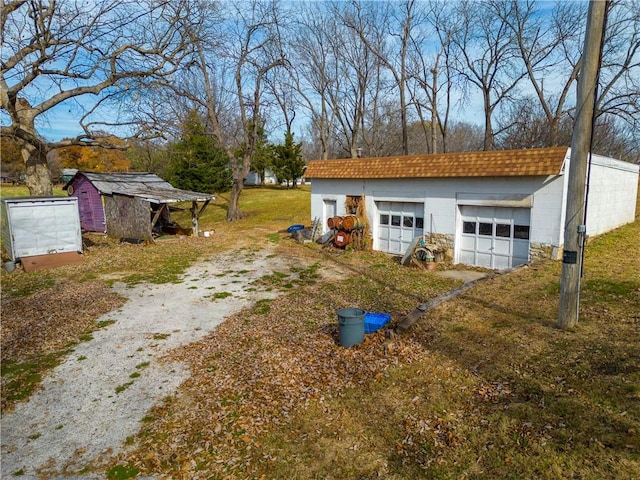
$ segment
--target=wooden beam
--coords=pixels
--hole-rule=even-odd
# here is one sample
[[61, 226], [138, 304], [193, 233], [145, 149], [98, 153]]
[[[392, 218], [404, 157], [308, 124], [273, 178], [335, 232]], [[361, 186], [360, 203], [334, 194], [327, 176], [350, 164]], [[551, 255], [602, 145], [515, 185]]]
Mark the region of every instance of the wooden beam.
[[198, 206], [197, 201], [192, 201], [192, 205], [190, 210], [192, 218], [192, 226], [193, 234], [194, 236], [198, 236], [199, 231], [198, 220]]
[[167, 206], [166, 204], [160, 204], [160, 207], [156, 212], [151, 222], [151, 230], [152, 230], [159, 219], [162, 212]]
[[207, 200], [206, 200], [200, 209], [198, 213], [198, 218], [200, 218], [200, 217], [210, 202], [210, 199], [209, 199]]
[[495, 277], [496, 274], [490, 274], [486, 276], [478, 279], [465, 282], [462, 286], [450, 291], [416, 307], [413, 311], [399, 320], [395, 328], [395, 332], [399, 334], [405, 333], [421, 318], [428, 312], [434, 309], [443, 303], [452, 299], [458, 296], [477, 285], [480, 282]]

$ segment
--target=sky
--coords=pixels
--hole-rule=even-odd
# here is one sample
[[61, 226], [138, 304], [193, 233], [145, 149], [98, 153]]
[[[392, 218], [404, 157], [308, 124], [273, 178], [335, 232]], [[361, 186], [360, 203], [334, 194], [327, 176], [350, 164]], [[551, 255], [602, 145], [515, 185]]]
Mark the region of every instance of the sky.
[[[81, 110], [73, 101], [70, 103], [63, 103], [37, 119], [37, 127], [40, 134], [50, 141], [57, 141], [67, 137], [75, 137], [82, 134], [83, 132], [79, 124], [79, 118], [83, 115]], [[464, 111], [460, 111], [455, 107], [452, 111], [453, 119], [479, 124], [483, 124], [483, 114], [482, 99], [478, 92], [473, 92], [470, 97]], [[552, 79], [545, 83], [545, 90], [553, 90]], [[7, 116], [0, 114], [3, 126], [7, 124]], [[297, 119], [302, 119], [305, 117], [301, 108]], [[90, 96], [86, 99], [87, 105], [95, 99]], [[296, 133], [299, 139], [306, 132], [300, 131]], [[301, 131], [304, 121], [298, 122], [298, 126]], [[105, 114], [104, 118], [113, 118], [111, 115]], [[82, 99], [78, 101], [83, 103], [86, 101]], [[276, 135], [278, 140], [282, 135]], [[548, 4], [553, 5], [552, 1]]]

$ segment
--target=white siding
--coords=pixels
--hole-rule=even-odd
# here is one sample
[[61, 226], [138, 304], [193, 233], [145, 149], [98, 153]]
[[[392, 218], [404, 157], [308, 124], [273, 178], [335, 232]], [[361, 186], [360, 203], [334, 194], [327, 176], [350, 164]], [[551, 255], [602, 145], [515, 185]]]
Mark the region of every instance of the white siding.
[[635, 217], [635, 211], [638, 183], [638, 174], [639, 166], [626, 163], [599, 156], [594, 154], [589, 179], [586, 226], [588, 235], [598, 235], [633, 221]]
[[544, 245], [549, 245], [555, 247], [561, 246], [563, 242], [563, 222], [565, 214], [566, 204], [566, 200], [564, 192], [566, 191], [566, 175], [558, 177], [547, 177], [542, 181], [540, 187], [534, 192], [534, 198], [533, 207], [531, 211], [531, 242]]
[[[337, 215], [345, 215], [345, 200], [347, 195], [365, 195], [367, 211], [374, 241], [373, 249], [381, 250], [380, 238], [378, 234], [379, 218], [376, 202], [424, 203], [424, 233], [427, 237], [431, 233], [445, 235], [458, 239], [458, 229], [461, 225], [460, 206], [465, 204], [508, 207], [498, 199], [517, 199], [527, 195], [530, 206], [530, 244], [550, 246], [556, 254], [563, 245], [568, 175], [562, 173], [558, 176], [540, 177], [491, 177], [415, 179], [312, 179], [311, 218], [319, 217], [326, 224], [327, 209], [323, 200], [335, 201]], [[638, 181], [638, 166], [594, 155], [591, 172], [588, 205], [587, 233], [591, 235], [599, 234], [634, 220]], [[563, 172], [568, 172], [569, 150]]]
[[[531, 217], [531, 242], [553, 245], [559, 245], [558, 223], [562, 216], [562, 197], [563, 177], [517, 177], [501, 178], [490, 177], [486, 178], [389, 179], [369, 180], [335, 179], [312, 179], [311, 218], [318, 217], [326, 221], [323, 210], [323, 199], [335, 199], [337, 204], [337, 215], [345, 215], [344, 206], [346, 195], [365, 195], [370, 224], [373, 228], [377, 228], [377, 216], [376, 201], [401, 202], [424, 202], [424, 234], [435, 233], [455, 236], [458, 217], [458, 211], [456, 198], [458, 194], [485, 194], [489, 196], [500, 194], [520, 194], [533, 195], [533, 205]], [[374, 249], [378, 248], [374, 239]]]

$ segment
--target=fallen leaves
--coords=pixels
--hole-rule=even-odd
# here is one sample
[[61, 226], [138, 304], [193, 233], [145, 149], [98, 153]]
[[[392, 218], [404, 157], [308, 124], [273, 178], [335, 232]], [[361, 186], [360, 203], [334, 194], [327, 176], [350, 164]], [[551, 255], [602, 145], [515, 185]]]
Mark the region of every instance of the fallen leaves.
[[96, 318], [124, 304], [124, 299], [110, 290], [102, 281], [90, 281], [84, 283], [66, 282], [60, 283], [51, 289], [38, 291], [30, 296], [6, 299], [2, 301], [1, 347], [3, 360], [18, 360], [63, 348], [79, 340], [80, 334], [97, 328]]
[[[28, 296], [9, 298], [3, 295], [0, 349], [2, 353], [3, 369], [1, 406], [3, 412], [13, 407], [16, 401], [25, 399], [38, 386], [43, 373], [57, 364], [54, 358], [60, 358], [66, 348], [82, 340], [91, 338], [90, 332], [102, 326], [95, 322], [99, 316], [122, 305], [125, 301], [118, 295], [113, 293], [100, 281], [91, 281], [80, 284], [73, 282], [59, 283], [52, 288], [38, 291]], [[5, 369], [10, 363], [21, 364], [24, 368], [18, 367], [13, 374], [5, 374]]]
[[[200, 452], [198, 472], [202, 477], [229, 474], [240, 468], [249, 470], [247, 452], [259, 446], [259, 436], [278, 425], [287, 424], [294, 409], [304, 408], [311, 401], [319, 401], [341, 395], [345, 388], [369, 383], [384, 376], [391, 367], [412, 362], [424, 349], [408, 337], [394, 340], [394, 349], [384, 349], [387, 340], [384, 331], [366, 335], [365, 341], [348, 349], [338, 346], [337, 308], [320, 287], [304, 286], [291, 294], [272, 300], [269, 310], [244, 311], [224, 322], [205, 340], [188, 346], [171, 355], [171, 360], [189, 362], [193, 376], [184, 384], [180, 399], [189, 398], [189, 406], [166, 405], [154, 411], [155, 422], [146, 426], [140, 437], [141, 445], [127, 460], [146, 465], [147, 471], [154, 472], [158, 465], [170, 466], [173, 455], [190, 455], [195, 445], [210, 445], [209, 452]], [[167, 431], [171, 432], [171, 445], [159, 440]], [[146, 456], [149, 451], [155, 451], [155, 457], [151, 463]], [[327, 324], [329, 317], [335, 321]]]

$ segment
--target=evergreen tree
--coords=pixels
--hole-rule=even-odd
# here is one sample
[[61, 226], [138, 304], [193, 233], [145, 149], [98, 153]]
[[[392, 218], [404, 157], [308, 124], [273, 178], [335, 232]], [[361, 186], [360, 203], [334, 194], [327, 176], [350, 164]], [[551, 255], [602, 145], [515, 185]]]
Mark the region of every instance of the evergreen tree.
[[305, 163], [301, 154], [302, 147], [301, 143], [294, 143], [293, 138], [294, 134], [288, 131], [285, 134], [285, 140], [284, 144], [275, 146], [274, 171], [277, 177], [279, 183], [287, 182], [288, 187], [290, 183], [295, 187], [297, 184], [297, 179], [303, 176]]
[[228, 164], [228, 158], [224, 151], [217, 146], [212, 136], [208, 134], [200, 116], [196, 111], [190, 111], [184, 123], [181, 140], [170, 147], [171, 160], [168, 170], [168, 180], [174, 187], [199, 192], [211, 193], [229, 190], [231, 184], [231, 174]]
[[268, 141], [264, 129], [264, 121], [261, 121], [258, 127], [258, 136], [251, 162], [251, 169], [259, 175], [261, 185], [264, 185], [266, 171], [273, 168], [273, 158], [274, 154], [273, 147]]

